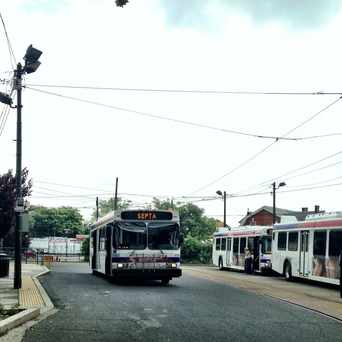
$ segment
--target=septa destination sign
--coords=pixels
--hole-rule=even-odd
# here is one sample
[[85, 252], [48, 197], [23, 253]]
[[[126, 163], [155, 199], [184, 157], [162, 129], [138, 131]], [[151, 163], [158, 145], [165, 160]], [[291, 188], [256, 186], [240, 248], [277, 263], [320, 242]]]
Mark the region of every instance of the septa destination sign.
[[171, 212], [161, 211], [152, 211], [138, 210], [136, 211], [125, 211], [121, 212], [121, 219], [128, 220], [145, 220], [149, 221], [156, 220], [172, 220], [172, 214]]

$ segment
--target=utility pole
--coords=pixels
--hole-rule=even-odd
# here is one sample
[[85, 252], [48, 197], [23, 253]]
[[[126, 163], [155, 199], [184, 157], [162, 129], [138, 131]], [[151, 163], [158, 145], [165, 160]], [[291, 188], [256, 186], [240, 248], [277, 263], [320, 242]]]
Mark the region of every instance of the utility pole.
[[227, 225], [226, 220], [226, 191], [224, 191], [223, 199], [224, 201], [224, 227], [228, 226]]
[[276, 195], [275, 196], [276, 188], [276, 184], [274, 181], [272, 184], [273, 191], [272, 189], [273, 199], [273, 215], [272, 213], [273, 219], [273, 226], [276, 222], [276, 201], [275, 203], [276, 199], [275, 197]]
[[[19, 290], [22, 286], [21, 269], [21, 249], [22, 241], [21, 237], [22, 227], [22, 214], [24, 211], [24, 203], [22, 191], [22, 114], [22, 78], [23, 74], [29, 74], [35, 72], [40, 65], [39, 59], [42, 53], [40, 50], [34, 48], [31, 44], [27, 49], [24, 58], [25, 64], [23, 68], [20, 62], [17, 64], [17, 68], [14, 72], [14, 88], [17, 92], [17, 120], [16, 153], [16, 192], [15, 215], [15, 253], [14, 276], [14, 288]], [[4, 100], [2, 95], [2, 102]]]
[[223, 226], [226, 227], [227, 227], [226, 216], [227, 216], [226, 213], [226, 199], [227, 195], [225, 190], [222, 194], [222, 192], [223, 191], [220, 190], [216, 191], [216, 194], [222, 197], [224, 202], [224, 210], [223, 221], [224, 219]]
[[22, 285], [21, 272], [21, 247], [22, 243], [21, 238], [21, 214], [24, 208], [24, 205], [22, 195], [22, 127], [22, 121], [21, 117], [22, 103], [22, 77], [23, 71], [22, 66], [19, 62], [15, 71], [14, 85], [17, 92], [17, 125], [16, 148], [16, 190], [15, 225], [15, 256], [14, 279], [14, 289], [20, 289]]
[[114, 210], [117, 210], [118, 208], [118, 177], [116, 177], [115, 193], [114, 200]]
[[276, 182], [273, 182], [272, 185], [273, 202], [273, 224], [277, 223], [276, 222], [276, 189], [280, 189], [279, 188], [284, 186], [287, 184], [284, 182], [280, 182], [277, 187], [276, 184]]
[[96, 197], [96, 220], [100, 219], [99, 218], [99, 204], [98, 197]]

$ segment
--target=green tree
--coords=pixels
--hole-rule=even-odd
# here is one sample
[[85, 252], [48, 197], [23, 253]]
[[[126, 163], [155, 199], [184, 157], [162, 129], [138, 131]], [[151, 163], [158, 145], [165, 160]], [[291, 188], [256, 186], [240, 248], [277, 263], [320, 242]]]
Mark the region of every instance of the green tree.
[[89, 237], [88, 237], [82, 242], [81, 249], [81, 253], [84, 257], [84, 261], [89, 261]]
[[175, 210], [179, 212], [180, 218], [180, 223], [182, 231], [185, 237], [190, 236], [197, 238], [201, 240], [205, 240], [211, 237], [214, 232], [216, 228], [216, 223], [215, 219], [209, 218], [204, 215], [204, 210], [200, 208], [194, 204], [190, 203], [182, 204], [180, 202], [176, 202], [176, 203], [169, 199], [162, 201], [158, 199], [154, 198], [152, 203], [154, 208], [164, 210]]
[[34, 207], [30, 213], [32, 218], [31, 223], [31, 236], [36, 237], [59, 236], [74, 236], [81, 233], [84, 229], [83, 219], [78, 209], [70, 207], [49, 208], [41, 206], [36, 206], [38, 207]]
[[181, 250], [181, 256], [183, 261], [189, 262], [210, 263], [212, 252], [212, 236], [216, 228], [216, 220], [205, 216], [203, 209], [191, 203], [182, 204], [179, 202], [176, 203], [170, 199], [162, 201], [158, 199], [154, 198], [152, 203], [154, 208], [165, 210], [178, 210], [180, 217], [180, 222], [181, 230], [184, 235], [184, 241]]
[[[113, 211], [114, 205], [114, 199], [113, 197], [107, 200], [99, 200], [99, 218], [103, 217], [103, 216], [112, 211]], [[120, 198], [119, 197], [117, 203], [118, 209], [126, 209], [131, 205], [131, 201], [124, 200]], [[95, 220], [96, 220], [96, 209], [95, 209], [92, 214], [92, 219]]]
[[[14, 226], [15, 218], [15, 211], [14, 211], [16, 199], [16, 178], [11, 169], [8, 172], [0, 176], [0, 239], [4, 238]], [[31, 195], [32, 180], [28, 178], [29, 171], [26, 167], [22, 171], [22, 195], [24, 199]]]

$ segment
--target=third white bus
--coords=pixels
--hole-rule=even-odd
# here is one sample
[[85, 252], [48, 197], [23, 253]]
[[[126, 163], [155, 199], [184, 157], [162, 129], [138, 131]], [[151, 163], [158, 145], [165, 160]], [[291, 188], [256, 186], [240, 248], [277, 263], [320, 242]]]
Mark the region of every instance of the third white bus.
[[335, 284], [339, 285], [340, 269], [338, 259], [342, 249], [342, 212], [330, 213], [308, 215], [305, 221], [282, 224], [282, 223], [274, 225], [272, 240], [272, 267], [274, 271], [285, 276], [289, 281], [293, 277], [305, 278], [322, 282]]

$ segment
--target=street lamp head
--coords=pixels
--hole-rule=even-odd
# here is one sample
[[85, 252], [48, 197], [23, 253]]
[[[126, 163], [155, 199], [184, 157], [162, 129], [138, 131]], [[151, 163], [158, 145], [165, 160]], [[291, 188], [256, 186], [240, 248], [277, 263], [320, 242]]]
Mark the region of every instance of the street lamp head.
[[223, 192], [219, 190], [215, 192], [217, 193], [216, 194], [220, 196], [224, 195], [221, 193]]
[[25, 63], [24, 69], [26, 73], [32, 73], [36, 71], [40, 65], [41, 63], [38, 61], [41, 55], [42, 55], [42, 51], [39, 50], [33, 47], [32, 44], [27, 48], [27, 50], [24, 57]]
[[12, 104], [12, 98], [7, 94], [0, 92], [0, 102], [7, 105], [11, 106]]
[[286, 186], [286, 183], [285, 182], [281, 182], [281, 184], [280, 182], [278, 187]]

